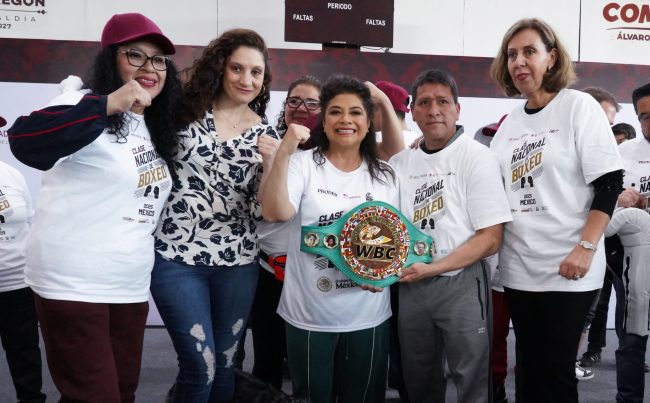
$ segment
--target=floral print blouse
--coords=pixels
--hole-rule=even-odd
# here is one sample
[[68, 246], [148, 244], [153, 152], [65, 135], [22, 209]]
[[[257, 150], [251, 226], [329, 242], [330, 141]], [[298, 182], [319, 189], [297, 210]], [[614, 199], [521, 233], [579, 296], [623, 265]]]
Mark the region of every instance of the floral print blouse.
[[221, 142], [215, 129], [213, 113], [209, 109], [204, 117], [192, 123], [179, 133], [180, 141], [175, 166], [177, 176], [166, 204], [162, 212], [155, 235], [156, 239], [155, 250], [167, 259], [195, 266], [236, 266], [252, 263], [258, 253], [256, 222], [261, 219], [259, 204], [256, 197], [262, 174], [262, 161], [257, 145], [257, 138], [264, 134], [279, 138], [273, 126], [262, 123], [231, 139]]

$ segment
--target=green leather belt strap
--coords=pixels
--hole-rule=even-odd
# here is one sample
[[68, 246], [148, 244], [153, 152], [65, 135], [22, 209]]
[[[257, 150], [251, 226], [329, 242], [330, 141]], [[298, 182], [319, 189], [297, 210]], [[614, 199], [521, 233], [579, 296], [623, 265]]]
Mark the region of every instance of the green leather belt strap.
[[398, 281], [397, 271], [416, 262], [430, 263], [435, 252], [435, 245], [432, 238], [418, 229], [396, 208], [387, 203], [375, 201], [363, 203], [353, 209], [333, 223], [326, 226], [303, 226], [301, 230], [301, 251], [326, 257], [340, 270], [350, 278], [359, 284], [384, 287]]

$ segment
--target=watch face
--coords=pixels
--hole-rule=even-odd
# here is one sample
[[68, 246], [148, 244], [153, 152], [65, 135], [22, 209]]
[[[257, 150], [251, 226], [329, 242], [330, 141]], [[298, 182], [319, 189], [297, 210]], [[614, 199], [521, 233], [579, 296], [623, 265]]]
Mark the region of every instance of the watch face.
[[593, 251], [596, 251], [596, 247], [590, 242], [588, 241], [584, 241], [584, 240], [579, 243], [583, 248], [589, 249]]

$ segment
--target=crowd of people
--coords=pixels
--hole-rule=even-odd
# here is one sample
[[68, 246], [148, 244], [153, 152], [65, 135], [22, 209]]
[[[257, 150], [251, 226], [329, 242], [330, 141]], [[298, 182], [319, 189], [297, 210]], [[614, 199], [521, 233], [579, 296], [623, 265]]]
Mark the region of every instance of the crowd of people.
[[[383, 402], [387, 383], [396, 386], [403, 402], [445, 402], [448, 375], [457, 390], [457, 402], [505, 402], [506, 340], [511, 319], [516, 339], [517, 402], [578, 402], [577, 384], [600, 360], [611, 285], [621, 289], [621, 271], [605, 270], [626, 255], [619, 242], [603, 236], [615, 209], [648, 209], [650, 133], [650, 83], [634, 91], [633, 102], [644, 135], [637, 138], [626, 124], [612, 125], [620, 105], [602, 88], [570, 89], [576, 78], [569, 54], [551, 27], [540, 19], [520, 19], [505, 34], [489, 73], [508, 96], [523, 100], [496, 124], [485, 126], [472, 139], [460, 124], [459, 86], [448, 72], [427, 68], [416, 77], [409, 92], [390, 81], [366, 82], [343, 74], [330, 77], [324, 82], [307, 75], [292, 82], [276, 125], [266, 119], [272, 79], [268, 50], [262, 36], [249, 29], [227, 30], [207, 46], [181, 79], [171, 59], [176, 47], [152, 20], [139, 13], [113, 15], [103, 29], [100, 51], [85, 82], [71, 76], [62, 83], [62, 93], [45, 108], [18, 118], [8, 132], [11, 151], [20, 162], [43, 171], [42, 187], [34, 208], [24, 180], [15, 168], [0, 162], [0, 332], [19, 401], [43, 402], [38, 328], [40, 324], [49, 370], [63, 402], [134, 402], [139, 378], [149, 292], [153, 297], [178, 358], [178, 375], [167, 396], [170, 402], [228, 402], [234, 398], [237, 355], [250, 321], [253, 336], [255, 376], [280, 390], [287, 364], [294, 398], [312, 402]], [[332, 225], [362, 202], [385, 202], [400, 210], [415, 226], [435, 240], [434, 261], [403, 266], [390, 290], [352, 282], [326, 258], [302, 250], [320, 243], [316, 236], [301, 238], [302, 225]], [[648, 334], [637, 334], [617, 322], [618, 402], [643, 402], [643, 368]], [[410, 111], [421, 135], [409, 132], [403, 117]], [[588, 349], [577, 362], [580, 345], [590, 327]], [[336, 250], [340, 239], [328, 235], [323, 247]]]

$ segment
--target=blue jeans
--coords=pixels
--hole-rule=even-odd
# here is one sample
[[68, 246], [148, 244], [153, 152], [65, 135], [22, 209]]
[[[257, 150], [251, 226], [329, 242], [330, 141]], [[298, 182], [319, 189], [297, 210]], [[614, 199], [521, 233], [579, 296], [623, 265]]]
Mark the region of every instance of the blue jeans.
[[258, 275], [257, 261], [246, 265], [228, 267], [224, 266], [210, 267], [193, 266], [167, 260], [157, 254], [152, 274], [151, 291], [162, 319], [169, 333], [178, 356], [179, 370], [173, 394], [173, 403], [227, 402], [233, 398], [235, 377], [233, 358], [242, 335], [246, 330], [246, 326], [254, 296]]

